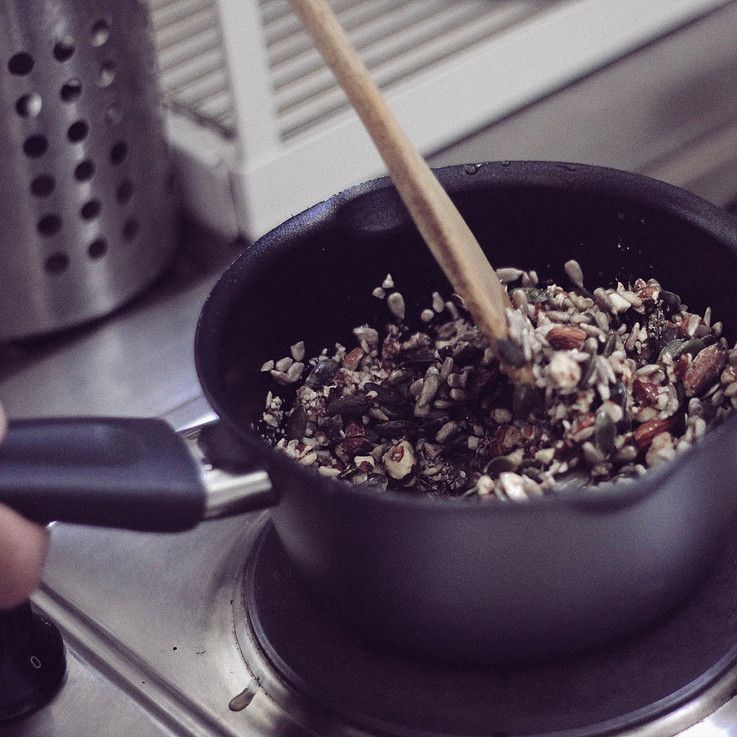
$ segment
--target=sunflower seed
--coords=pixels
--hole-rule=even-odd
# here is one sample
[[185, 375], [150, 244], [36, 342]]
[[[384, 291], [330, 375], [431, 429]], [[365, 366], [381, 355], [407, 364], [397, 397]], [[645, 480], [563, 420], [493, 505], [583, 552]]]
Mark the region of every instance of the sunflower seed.
[[305, 355], [305, 346], [304, 341], [299, 341], [290, 347], [290, 351], [293, 359], [297, 362], [303, 362]]
[[403, 320], [405, 316], [405, 304], [403, 296], [398, 292], [392, 292], [387, 299], [387, 305], [394, 316], [399, 320]]
[[569, 260], [564, 265], [564, 271], [573, 284], [582, 289], [584, 285], [584, 277], [582, 269], [579, 263], [575, 260]]
[[503, 284], [508, 284], [517, 280], [522, 276], [523, 272], [522, 270], [516, 268], [506, 267], [496, 269], [496, 274], [499, 280]]

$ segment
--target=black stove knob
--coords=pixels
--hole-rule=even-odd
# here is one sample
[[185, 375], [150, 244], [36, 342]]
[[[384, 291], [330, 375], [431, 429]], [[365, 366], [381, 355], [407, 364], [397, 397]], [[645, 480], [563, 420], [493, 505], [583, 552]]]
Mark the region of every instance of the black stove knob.
[[17, 608], [0, 612], [0, 723], [31, 713], [47, 703], [59, 689], [66, 671], [66, 662], [63, 641], [57, 628], [31, 609], [30, 603], [26, 602]]

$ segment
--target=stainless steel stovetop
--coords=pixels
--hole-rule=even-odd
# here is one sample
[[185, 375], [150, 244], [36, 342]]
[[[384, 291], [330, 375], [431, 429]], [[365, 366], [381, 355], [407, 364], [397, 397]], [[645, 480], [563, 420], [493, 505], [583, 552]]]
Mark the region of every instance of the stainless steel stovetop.
[[[268, 513], [261, 512], [204, 524], [183, 535], [154, 535], [55, 525], [43, 584], [32, 602], [60, 627], [66, 641], [69, 670], [65, 683], [53, 702], [29, 718], [0, 728], [0, 735], [140, 736], [186, 735], [345, 736], [389, 734], [513, 734], [563, 732], [570, 734], [737, 735], [737, 669], [730, 636], [737, 643], [737, 598], [729, 584], [737, 581], [737, 546], [725, 555], [718, 578], [706, 587], [715, 598], [687, 604], [683, 627], [667, 624], [653, 637], [634, 639], [589, 664], [552, 664], [536, 673], [476, 671], [419, 664], [378, 653], [351, 639], [320, 618], [279, 556], [268, 527]], [[209, 248], [207, 237], [194, 233], [189, 240], [196, 248], [148, 295], [109, 319], [61, 337], [0, 349], [0, 398], [12, 417], [73, 414], [159, 415], [182, 429], [211, 415], [198, 386], [192, 358], [192, 341], [199, 308], [222, 266], [235, 252]], [[646, 692], [658, 694], [659, 684], [677, 683], [686, 678], [670, 707], [633, 709], [638, 715], [623, 728], [616, 725], [617, 703], [630, 710]], [[699, 627], [713, 615], [722, 617], [723, 627]], [[693, 675], [673, 676], [674, 663]]]

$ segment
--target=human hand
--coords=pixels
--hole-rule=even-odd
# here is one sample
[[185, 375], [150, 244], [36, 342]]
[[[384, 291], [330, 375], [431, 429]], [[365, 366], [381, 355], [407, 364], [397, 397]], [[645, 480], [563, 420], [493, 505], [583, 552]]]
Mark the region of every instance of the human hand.
[[[48, 545], [48, 533], [46, 529], [31, 522], [7, 507], [0, 505], [0, 609], [13, 607], [25, 600], [39, 584], [43, 565]], [[7, 422], [4, 412], [0, 406], [0, 441], [4, 436]]]

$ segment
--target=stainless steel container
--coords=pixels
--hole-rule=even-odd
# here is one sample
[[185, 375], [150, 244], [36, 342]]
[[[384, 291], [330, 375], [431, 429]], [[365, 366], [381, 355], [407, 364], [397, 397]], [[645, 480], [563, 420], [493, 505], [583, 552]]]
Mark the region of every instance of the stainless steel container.
[[137, 294], [165, 268], [175, 248], [173, 196], [154, 48], [147, 3], [140, 0], [0, 0], [0, 283], [0, 341], [66, 328], [108, 313]]

